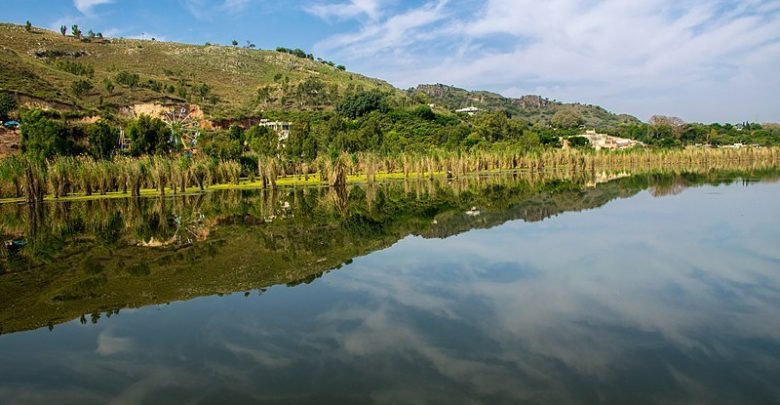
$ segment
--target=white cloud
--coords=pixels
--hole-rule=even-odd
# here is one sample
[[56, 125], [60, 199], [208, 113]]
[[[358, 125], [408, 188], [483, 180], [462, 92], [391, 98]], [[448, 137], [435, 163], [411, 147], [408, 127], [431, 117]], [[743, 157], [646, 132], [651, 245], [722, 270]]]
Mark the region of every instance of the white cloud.
[[242, 11], [246, 8], [250, 1], [251, 0], [225, 0], [222, 6], [222, 9], [229, 13], [237, 13]]
[[[510, 90], [513, 96], [534, 92], [538, 89], [551, 91], [546, 96], [563, 100], [604, 104], [611, 109], [635, 114], [644, 119], [655, 113], [672, 113], [688, 120], [778, 120], [780, 82], [772, 72], [780, 63], [780, 7], [772, 1], [682, 1], [670, 0], [606, 1], [554, 0], [543, 2], [528, 0], [491, 0], [478, 4], [464, 0], [425, 4], [392, 12], [389, 7], [373, 9], [378, 21], [363, 22], [357, 30], [336, 34], [319, 42], [314, 49], [368, 74], [385, 78], [403, 88], [423, 82], [442, 82], [475, 89]], [[336, 15], [362, 21], [352, 2], [319, 5], [321, 13], [309, 11], [324, 18]], [[754, 100], [744, 94], [757, 94]]]
[[97, 344], [96, 353], [102, 356], [109, 356], [129, 351], [133, 347], [131, 339], [123, 337], [113, 336], [109, 331], [102, 331], [97, 337]]
[[108, 4], [112, 3], [115, 0], [74, 0], [74, 6], [83, 14], [87, 15], [91, 14], [93, 8], [99, 5]]
[[215, 3], [215, 2], [207, 0], [178, 0], [184, 9], [197, 19], [207, 21], [213, 20], [214, 15], [225, 13], [233, 15], [237, 14], [245, 10], [251, 2], [251, 0], [223, 0]]
[[305, 7], [305, 10], [310, 13], [326, 19], [330, 18], [345, 19], [358, 17], [364, 15], [375, 22], [380, 16], [380, 10], [381, 4], [380, 0], [352, 0], [347, 3], [325, 4], [319, 4]]

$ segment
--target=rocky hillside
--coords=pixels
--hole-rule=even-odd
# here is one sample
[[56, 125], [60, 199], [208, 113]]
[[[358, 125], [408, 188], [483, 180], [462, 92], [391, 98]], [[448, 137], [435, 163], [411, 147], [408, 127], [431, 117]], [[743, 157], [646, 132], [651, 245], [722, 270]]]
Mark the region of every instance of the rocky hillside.
[[327, 63], [291, 53], [216, 45], [193, 45], [158, 41], [109, 38], [77, 38], [34, 27], [30, 32], [18, 25], [0, 24], [0, 91], [13, 93], [24, 103], [70, 110], [95, 110], [116, 108], [151, 102], [171, 103], [188, 102], [201, 105], [210, 112], [222, 116], [252, 114], [264, 109], [328, 109], [340, 96], [358, 89], [377, 89], [402, 96], [401, 92], [385, 82], [342, 70]]
[[509, 98], [495, 93], [484, 91], [470, 91], [442, 84], [425, 84], [409, 90], [409, 94], [419, 99], [426, 99], [432, 103], [453, 110], [472, 106], [486, 110], [507, 110], [512, 116], [534, 122], [548, 123], [554, 114], [561, 109], [573, 109], [583, 118], [587, 127], [604, 128], [615, 127], [623, 123], [640, 122], [637, 118], [629, 115], [612, 113], [599, 106], [575, 103], [576, 104], [565, 104], [536, 95], [528, 95], [517, 98]]

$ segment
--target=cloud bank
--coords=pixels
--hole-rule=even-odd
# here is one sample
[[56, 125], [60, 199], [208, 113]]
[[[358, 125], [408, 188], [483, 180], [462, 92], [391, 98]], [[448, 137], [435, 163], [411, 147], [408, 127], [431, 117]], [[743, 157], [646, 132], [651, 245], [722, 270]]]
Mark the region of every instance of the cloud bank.
[[688, 120], [715, 121], [780, 120], [780, 80], [774, 72], [780, 64], [780, 2], [749, 0], [745, 1], [609, 0], [600, 1], [558, 0], [539, 2], [530, 0], [432, 1], [412, 4], [377, 0], [354, 0], [350, 2], [319, 3], [304, 10], [323, 19], [352, 19], [355, 27], [325, 38], [315, 45], [315, 51], [349, 64], [353, 70], [387, 79], [400, 87], [439, 82], [474, 89], [488, 89], [510, 96], [537, 93], [560, 100], [598, 103], [616, 111], [633, 113], [643, 120], [656, 113], [679, 115]]

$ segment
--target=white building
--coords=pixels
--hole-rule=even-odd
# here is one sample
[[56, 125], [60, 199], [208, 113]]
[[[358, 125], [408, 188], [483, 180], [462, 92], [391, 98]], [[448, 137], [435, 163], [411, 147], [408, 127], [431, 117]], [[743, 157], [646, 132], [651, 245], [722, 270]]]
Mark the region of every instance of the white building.
[[599, 150], [603, 149], [614, 150], [619, 150], [631, 148], [637, 146], [644, 146], [644, 144], [638, 141], [630, 139], [617, 137], [598, 133], [594, 130], [587, 130], [585, 134], [579, 135], [580, 136], [588, 139], [592, 148]]
[[481, 110], [473, 106], [470, 106], [468, 107], [456, 110], [455, 112], [458, 113], [466, 113], [471, 116], [480, 111]]
[[285, 141], [289, 138], [291, 125], [293, 125], [289, 122], [273, 121], [266, 119], [262, 119], [258, 125], [264, 127], [270, 128], [272, 130], [277, 133], [279, 141], [281, 142]]

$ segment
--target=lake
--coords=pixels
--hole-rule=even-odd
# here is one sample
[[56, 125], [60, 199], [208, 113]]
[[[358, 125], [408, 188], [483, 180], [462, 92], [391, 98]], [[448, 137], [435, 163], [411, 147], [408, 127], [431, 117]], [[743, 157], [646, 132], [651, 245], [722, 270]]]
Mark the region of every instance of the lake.
[[453, 180], [441, 179], [353, 186], [343, 190], [316, 187], [226, 191], [169, 197], [0, 206], [0, 225], [5, 243], [0, 278], [0, 403], [231, 403], [252, 402], [341, 403], [780, 403], [780, 175], [779, 171], [732, 172], [539, 177], [513, 173]]

